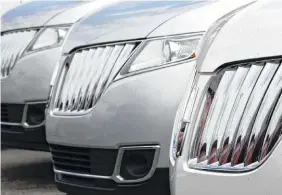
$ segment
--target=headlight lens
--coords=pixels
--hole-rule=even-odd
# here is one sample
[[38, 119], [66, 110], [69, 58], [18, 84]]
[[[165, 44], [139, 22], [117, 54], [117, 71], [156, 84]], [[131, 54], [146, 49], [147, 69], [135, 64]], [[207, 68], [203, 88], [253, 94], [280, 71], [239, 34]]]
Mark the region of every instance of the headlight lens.
[[196, 57], [195, 52], [198, 45], [199, 41], [202, 36], [201, 34], [196, 34], [198, 35], [183, 36], [170, 38], [150, 40], [146, 41], [141, 47], [139, 51], [132, 59], [129, 63], [129, 66], [126, 67], [126, 72], [128, 73], [144, 69], [162, 66], [170, 64], [176, 62], [184, 60], [193, 59]]
[[57, 46], [61, 44], [66, 36], [69, 29], [69, 27], [48, 27], [50, 28], [45, 28], [40, 34], [34, 42], [30, 47], [28, 51], [32, 51], [50, 47]]
[[215, 76], [212, 76], [202, 100], [199, 106], [199, 114], [196, 120], [196, 127], [191, 148], [189, 165], [193, 168], [220, 171], [245, 171], [253, 169], [260, 165], [278, 142], [282, 129], [282, 97], [281, 93], [282, 89], [282, 66], [280, 61], [270, 61], [268, 62], [245, 64], [227, 68], [223, 70]]

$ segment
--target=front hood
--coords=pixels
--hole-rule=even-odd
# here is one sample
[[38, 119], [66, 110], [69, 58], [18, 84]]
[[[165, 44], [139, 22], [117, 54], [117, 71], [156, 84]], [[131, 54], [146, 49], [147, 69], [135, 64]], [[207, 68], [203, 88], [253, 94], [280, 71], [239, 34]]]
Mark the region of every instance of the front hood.
[[75, 48], [81, 46], [102, 43], [145, 38], [158, 27], [170, 19], [184, 12], [190, 11], [212, 3], [211, 1], [205, 1], [157, 1], [153, 2], [147, 1], [143, 1], [129, 2], [131, 1], [120, 2], [108, 7], [85, 18], [74, 26], [64, 46], [63, 52], [68, 53]]
[[13, 9], [8, 12], [1, 17], [2, 27], [1, 31], [7, 31], [17, 29], [37, 27], [43, 26], [46, 22], [52, 18], [68, 9], [76, 6], [86, 2], [80, 1], [32, 1], [34, 2], [24, 4]]
[[219, 24], [215, 25], [219, 28], [211, 28], [206, 34], [205, 40], [202, 49], [198, 58], [198, 68], [200, 72], [215, 72], [219, 67], [228, 63], [242, 63], [242, 61], [267, 58], [271, 58], [275, 56], [282, 56], [282, 48], [279, 41], [282, 39], [282, 30], [281, 21], [276, 18], [282, 18], [282, 1], [272, 0], [267, 1], [258, 1], [250, 5], [237, 13], [232, 17], [225, 20], [225, 24], [221, 25]]

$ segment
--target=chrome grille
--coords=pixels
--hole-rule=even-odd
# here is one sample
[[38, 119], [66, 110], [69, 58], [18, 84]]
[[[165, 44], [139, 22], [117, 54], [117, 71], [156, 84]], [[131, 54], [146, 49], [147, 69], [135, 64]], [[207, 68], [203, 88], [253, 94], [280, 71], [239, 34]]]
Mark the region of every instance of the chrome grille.
[[22, 56], [24, 51], [28, 45], [32, 40], [37, 30], [24, 30], [20, 31], [16, 31], [5, 33], [1, 36], [1, 79], [2, 79], [8, 76], [13, 68], [17, 60]]
[[121, 68], [125, 63], [136, 46], [136, 43], [128, 43], [126, 44], [122, 44], [103, 46], [95, 47], [77, 51], [72, 57], [71, 61], [64, 64], [58, 83], [55, 98], [54, 112], [61, 113], [71, 112], [72, 113], [84, 112], [92, 108], [95, 104], [103, 92], [114, 78]]
[[202, 111], [197, 120], [197, 130], [194, 136], [190, 165], [196, 168], [212, 170], [227, 170], [231, 171], [246, 170], [253, 168], [259, 165], [271, 151], [281, 136], [282, 126], [282, 68], [281, 61], [277, 60], [240, 65], [224, 70], [212, 79], [201, 107]]

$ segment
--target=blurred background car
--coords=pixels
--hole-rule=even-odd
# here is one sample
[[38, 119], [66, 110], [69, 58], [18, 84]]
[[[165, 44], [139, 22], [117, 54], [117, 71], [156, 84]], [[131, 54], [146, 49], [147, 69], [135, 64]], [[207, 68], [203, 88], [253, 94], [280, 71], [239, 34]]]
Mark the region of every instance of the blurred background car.
[[50, 83], [54, 69], [60, 58], [62, 45], [63, 42], [73, 24], [84, 16], [114, 1], [98, 1], [34, 1], [23, 4], [5, 13], [1, 18], [1, 116], [1, 144], [7, 146], [27, 149], [40, 150], [49, 150], [46, 140], [45, 129], [45, 109], [50, 87]]
[[52, 82], [51, 98], [46, 116], [47, 138], [53, 157], [55, 177], [58, 187], [62, 192], [81, 194], [133, 194], [137, 195], [152, 194], [169, 194], [169, 144], [173, 123], [178, 105], [185, 90], [191, 91], [191, 87], [195, 76], [195, 53], [206, 30], [219, 18], [228, 13], [247, 5], [251, 1], [138, 1], [134, 2], [124, 1], [107, 7], [79, 21], [71, 31], [63, 47], [63, 53], [56, 77]]
[[1, 16], [10, 10], [22, 4], [29, 2], [31, 0], [14, 0], [12, 1], [0, 0], [1, 10]]
[[282, 119], [282, 52], [280, 42], [282, 38], [282, 28], [279, 20], [282, 16], [282, 1], [269, 0], [271, 1], [258, 1], [243, 9], [225, 16], [216, 22], [206, 34], [200, 52], [197, 62], [197, 68], [198, 72], [193, 87], [197, 92], [184, 100], [190, 109], [179, 107], [180, 113], [176, 118], [174, 133], [171, 150], [171, 156], [176, 153], [176, 158], [171, 158], [171, 191], [173, 195], [183, 195], [189, 193], [198, 195], [213, 194], [224, 195], [253, 194], [262, 195], [269, 194], [276, 195], [281, 194], [280, 186], [282, 173], [281, 162], [282, 147], [281, 143]]

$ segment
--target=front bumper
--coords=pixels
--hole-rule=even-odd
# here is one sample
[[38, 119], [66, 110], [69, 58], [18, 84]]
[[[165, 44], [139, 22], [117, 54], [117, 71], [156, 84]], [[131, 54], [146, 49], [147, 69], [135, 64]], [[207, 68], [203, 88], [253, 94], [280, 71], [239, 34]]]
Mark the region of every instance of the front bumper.
[[[60, 175], [55, 173], [55, 179], [57, 186], [59, 190], [65, 192], [70, 195], [76, 195], [81, 194], [86, 195], [90, 194], [109, 195], [113, 194], [124, 195], [169, 195], [169, 185], [168, 168], [163, 169], [156, 169], [155, 173], [151, 179], [146, 182], [132, 185], [119, 185], [113, 182], [109, 181], [94, 180], [90, 180], [80, 179], [76, 181], [79, 183], [70, 182], [72, 183], [62, 182], [60, 179]], [[86, 186], [87, 183], [91, 183], [91, 186]]]
[[168, 167], [168, 162], [167, 157], [169, 150], [171, 131], [176, 111], [179, 103], [185, 90], [188, 85], [189, 81], [193, 80], [195, 72], [194, 70], [195, 66], [195, 62], [191, 62], [183, 64], [169, 67], [121, 79], [112, 83], [98, 101], [89, 114], [71, 116], [63, 115], [57, 115], [50, 111], [46, 116], [47, 141], [51, 144], [92, 148], [108, 148], [117, 149], [123, 145], [144, 145], [155, 144], [161, 146], [160, 162], [159, 167]]
[[21, 127], [6, 127], [1, 126], [1, 145], [15, 148], [32, 150], [49, 151], [49, 147], [47, 142], [46, 139], [45, 130], [45, 126], [43, 126], [36, 128], [29, 129], [27, 130]]
[[[30, 103], [43, 102], [47, 100], [50, 88], [50, 83], [55, 65], [59, 62], [61, 48], [53, 48], [24, 55], [21, 59], [19, 59], [9, 76], [1, 81], [1, 105], [19, 105], [24, 106]], [[1, 137], [2, 145], [24, 149], [39, 150], [49, 150], [46, 139], [45, 128], [44, 124], [39, 125], [34, 127], [26, 128], [23, 121], [7, 121], [7, 119], [3, 120], [6, 116], [1, 111]]]
[[[140, 192], [140, 194], [168, 194], [168, 186], [163, 182], [168, 180], [168, 162], [167, 157], [169, 153], [170, 138], [175, 114], [183, 94], [189, 82], [193, 81], [195, 64], [194, 62], [190, 62], [124, 78], [113, 82], [98, 101], [90, 113], [83, 115], [69, 116], [57, 115], [51, 111], [46, 116], [47, 138], [48, 144], [61, 145], [75, 147], [82, 147], [95, 149], [118, 149], [125, 146], [133, 146], [156, 145], [160, 146], [160, 154], [156, 166], [157, 170], [162, 169], [166, 169], [166, 174], [160, 181], [159, 185], [153, 184], [157, 179], [159, 174], [155, 172], [154, 176], [150, 178], [141, 184], [132, 183], [135, 187], [130, 189], [126, 187], [131, 183], [117, 185], [114, 190], [106, 186], [96, 192], [108, 194], [110, 193], [131, 194], [135, 194]], [[68, 193], [68, 186], [77, 186], [71, 181], [68, 185], [64, 184], [57, 179], [59, 189]], [[97, 183], [103, 182], [103, 179], [97, 179]], [[142, 186], [150, 191], [144, 192]], [[88, 189], [81, 184], [80, 188]], [[76, 178], [82, 181], [81, 177]], [[108, 181], [114, 182], [112, 179]]]

